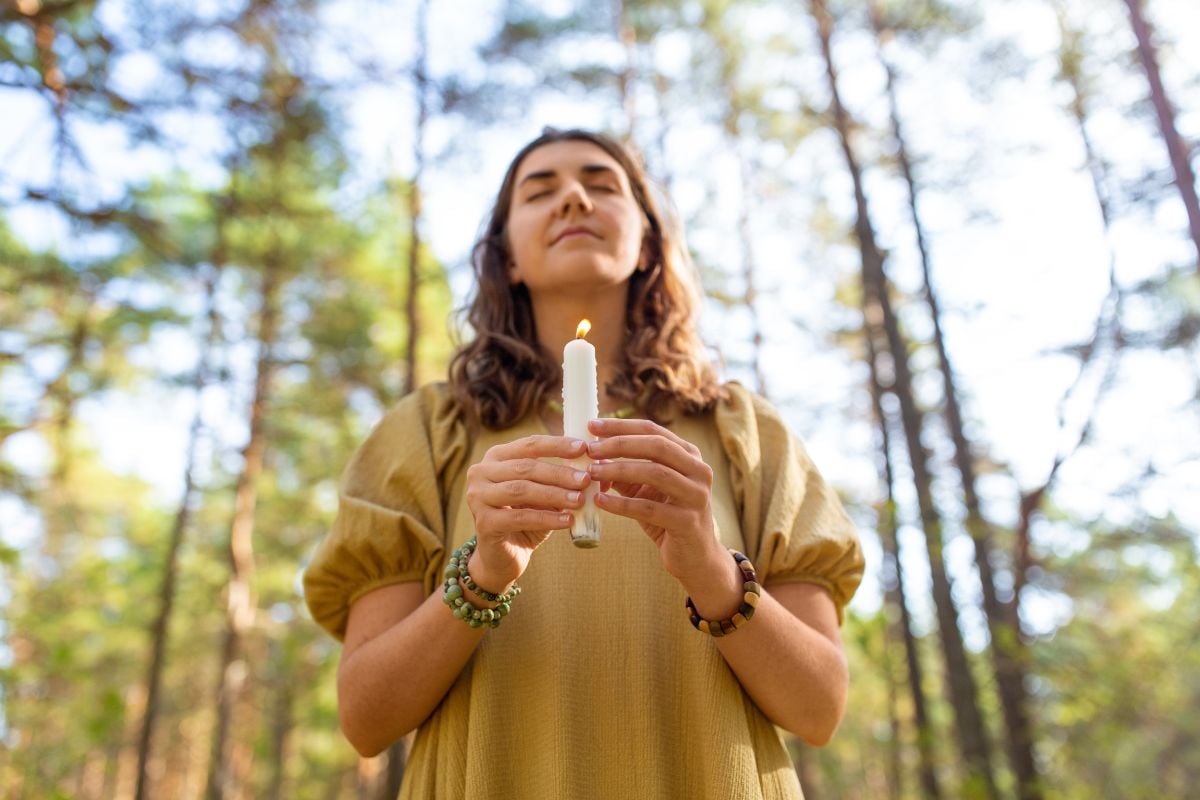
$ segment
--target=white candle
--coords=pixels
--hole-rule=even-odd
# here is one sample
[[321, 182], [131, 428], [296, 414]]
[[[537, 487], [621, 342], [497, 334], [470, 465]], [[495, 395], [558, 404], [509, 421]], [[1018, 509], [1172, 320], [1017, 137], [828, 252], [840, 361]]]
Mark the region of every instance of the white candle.
[[[593, 438], [587, 430], [588, 421], [598, 417], [598, 392], [595, 348], [584, 338], [590, 329], [590, 322], [585, 319], [578, 325], [576, 338], [568, 342], [563, 352], [563, 435], [587, 441]], [[593, 480], [584, 491], [584, 505], [575, 512], [571, 535], [573, 543], [578, 547], [591, 548], [599, 545], [599, 517], [594, 500], [599, 484]], [[590, 460], [585, 455], [573, 461], [574, 466], [586, 470]]]

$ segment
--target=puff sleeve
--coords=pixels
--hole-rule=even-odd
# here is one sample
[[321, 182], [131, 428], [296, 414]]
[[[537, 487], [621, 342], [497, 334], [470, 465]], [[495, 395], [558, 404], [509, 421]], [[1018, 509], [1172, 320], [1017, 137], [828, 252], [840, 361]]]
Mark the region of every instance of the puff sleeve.
[[714, 419], [729, 462], [731, 483], [749, 556], [764, 583], [812, 582], [827, 589], [834, 599], [840, 623], [846, 606], [861, 581], [864, 568], [863, 554], [857, 532], [837, 497], [818, 472], [800, 441], [789, 431], [777, 411], [764, 400], [738, 384], [729, 383], [727, 399], [718, 404]]
[[444, 384], [430, 384], [404, 398], [380, 420], [346, 467], [339, 486], [338, 510], [332, 530], [322, 542], [303, 575], [304, 598], [314, 619], [338, 641], [344, 638], [350, 606], [361, 596], [380, 587], [407, 581], [423, 581], [428, 592], [437, 581], [446, 533], [446, 500], [449, 487], [458, 479], [469, 453], [468, 431]]

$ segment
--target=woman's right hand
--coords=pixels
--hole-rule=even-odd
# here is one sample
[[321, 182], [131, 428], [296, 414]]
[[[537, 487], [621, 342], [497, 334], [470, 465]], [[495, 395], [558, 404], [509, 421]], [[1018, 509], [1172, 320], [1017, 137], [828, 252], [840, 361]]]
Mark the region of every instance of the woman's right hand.
[[586, 454], [586, 444], [581, 440], [561, 436], [532, 435], [489, 448], [482, 460], [467, 470], [466, 499], [475, 521], [477, 547], [471, 559], [470, 574], [477, 585], [494, 592], [503, 592], [524, 573], [533, 552], [548, 536], [552, 530], [570, 528], [573, 518], [571, 511], [582, 506], [582, 491], [590, 481], [588, 473], [568, 464], [555, 464], [545, 460], [549, 458], [576, 459]]

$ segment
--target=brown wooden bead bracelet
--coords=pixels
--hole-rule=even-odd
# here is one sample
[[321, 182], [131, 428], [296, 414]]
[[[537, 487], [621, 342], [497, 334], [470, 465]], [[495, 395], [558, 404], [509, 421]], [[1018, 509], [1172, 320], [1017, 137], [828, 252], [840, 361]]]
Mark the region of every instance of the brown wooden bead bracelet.
[[687, 598], [685, 604], [692, 625], [698, 630], [716, 637], [727, 635], [744, 626], [753, 616], [761, 595], [761, 589], [753, 566], [748, 558], [740, 552], [728, 549], [743, 574], [743, 601], [738, 610], [729, 620], [712, 621], [701, 618], [691, 598]]

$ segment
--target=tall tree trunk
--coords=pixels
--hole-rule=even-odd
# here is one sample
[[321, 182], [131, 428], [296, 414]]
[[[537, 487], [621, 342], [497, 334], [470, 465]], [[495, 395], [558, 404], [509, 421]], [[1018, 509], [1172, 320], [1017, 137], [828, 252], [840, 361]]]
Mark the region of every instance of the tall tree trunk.
[[901, 760], [901, 727], [899, 711], [897, 684], [893, 662], [893, 644], [886, 606], [883, 613], [884, 625], [881, 632], [881, 659], [880, 668], [884, 676], [886, 696], [887, 714], [890, 738], [888, 743], [885, 775], [888, 800], [898, 800], [902, 795], [903, 782]]
[[667, 155], [667, 136], [670, 129], [669, 116], [667, 110], [666, 100], [670, 87], [668, 77], [655, 69], [653, 79], [656, 103], [657, 129], [655, 140], [655, 147], [658, 159], [658, 179], [661, 183], [668, 198], [673, 196], [674, 179]]
[[1142, 5], [1143, 0], [1125, 0], [1138, 46], [1138, 53], [1146, 73], [1150, 89], [1151, 102], [1155, 110], [1159, 128], [1167, 149], [1175, 178], [1175, 182], [1186, 210], [1190, 234], [1197, 253], [1197, 271], [1200, 272], [1200, 202], [1197, 198], [1196, 179], [1190, 163], [1190, 152], [1177, 130], [1175, 123], [1175, 113], [1162, 81], [1155, 48], [1148, 25], [1143, 14]]
[[931, 279], [931, 259], [918, 205], [918, 188], [901, 122], [895, 86], [895, 70], [883, 54], [883, 27], [878, 0], [871, 0], [871, 16], [879, 47], [879, 58], [885, 70], [891, 122], [900, 169], [908, 191], [908, 201], [921, 263], [925, 297], [933, 326], [933, 337], [943, 384], [944, 416], [954, 447], [954, 461], [960, 476], [966, 510], [966, 527], [972, 538], [991, 643], [990, 652], [1007, 733], [1007, 751], [1021, 800], [1040, 800], [1042, 792], [1033, 752], [1033, 734], [1029, 716], [1029, 699], [1025, 685], [1028, 654], [1018, 626], [1010, 622], [1019, 618], [1015, 607], [1020, 598], [1014, 596], [1011, 610], [997, 597], [992, 562], [995, 538], [992, 526], [983, 515], [978, 494], [975, 464], [965, 432], [954, 374], [945, 344], [939, 304]]
[[749, 313], [751, 345], [751, 368], [754, 375], [755, 391], [765, 397], [769, 395], [762, 363], [763, 337], [760, 320], [755, 307], [757, 302], [756, 267], [750, 223], [750, 208], [753, 196], [752, 162], [745, 152], [740, 121], [744, 109], [740, 104], [736, 90], [736, 82], [740, 64], [738, 53], [723, 42], [724, 33], [715, 27], [720, 18], [713, 16], [706, 22], [716, 50], [721, 54], [720, 72], [725, 93], [722, 123], [729, 150], [736, 156], [739, 175], [740, 196], [737, 228], [740, 249], [743, 286], [742, 303]]
[[415, 733], [410, 733], [387, 749], [386, 762], [383, 767], [383, 775], [380, 783], [381, 789], [380, 800], [394, 800], [399, 794], [410, 748]]
[[[416, 97], [416, 117], [414, 123], [414, 168], [409, 189], [409, 209], [410, 229], [407, 277], [406, 315], [407, 334], [403, 394], [407, 395], [417, 388], [418, 347], [420, 340], [420, 309], [419, 305], [422, 201], [422, 183], [425, 167], [424, 138], [429, 119], [428, 28], [429, 0], [419, 0], [416, 9], [415, 33], [416, 37], [416, 53], [412, 72], [414, 92]], [[390, 745], [385, 756], [386, 770], [381, 780], [377, 781], [377, 797], [381, 800], [393, 800], [398, 796], [404, 773], [405, 743], [401, 740]]]
[[[164, 563], [159, 595], [159, 611], [150, 629], [151, 655], [145, 682], [145, 707], [138, 740], [135, 799], [144, 800], [149, 796], [149, 781], [148, 768], [154, 731], [159, 711], [159, 701], [169, 629], [174, 606], [179, 553], [190, 519], [195, 487], [195, 461], [203, 424], [201, 395], [209, 380], [210, 370], [209, 359], [219, 331], [215, 297], [221, 258], [214, 257], [215, 267], [205, 277], [206, 316], [208, 320], [208, 330], [202, 346], [193, 380], [196, 407], [190, 427], [184, 467], [184, 487], [174, 519]], [[218, 242], [223, 236], [218, 229]]]
[[291, 678], [287, 672], [284, 656], [284, 644], [272, 640], [270, 649], [271, 653], [270, 657], [276, 670], [275, 691], [275, 704], [272, 716], [270, 736], [271, 750], [271, 775], [265, 796], [269, 800], [281, 800], [284, 796], [283, 789], [288, 752], [287, 746], [293, 723], [294, 689]]
[[884, 567], [890, 566], [894, 574], [884, 576], [885, 599], [897, 612], [905, 653], [909, 691], [913, 705], [915, 732], [918, 751], [918, 770], [923, 796], [932, 800], [940, 800], [941, 793], [937, 782], [934, 751], [934, 733], [927, 708], [921, 663], [906, 598], [903, 570], [901, 565], [898, 534], [899, 524], [895, 494], [896, 483], [891, 456], [890, 422], [883, 405], [884, 387], [879, 376], [877, 351], [874, 342], [879, 333], [877, 325], [864, 330], [873, 408], [881, 436], [881, 476], [887, 494], [880, 522], [881, 543], [884, 553]]
[[[206, 775], [208, 750], [204, 738], [206, 727], [203, 723], [203, 717], [198, 714], [192, 714], [182, 722], [179, 728], [181, 738], [172, 749], [168, 751], [167, 756], [175, 761], [176, 774], [172, 776], [174, 784], [179, 787], [179, 791], [171, 796], [196, 798], [203, 792]], [[199, 705], [207, 700], [198, 688], [190, 693], [196, 698], [195, 705]]]
[[[425, 167], [424, 139], [429, 118], [428, 29], [429, 0], [419, 0], [416, 9], [415, 33], [416, 37], [416, 53], [412, 72], [416, 106], [413, 149], [414, 167], [409, 189], [409, 208], [410, 230], [407, 278], [406, 315], [407, 334], [403, 394], [407, 395], [418, 388], [417, 363], [420, 338], [420, 311], [419, 307], [422, 199], [422, 183]], [[387, 767], [381, 779], [374, 782], [376, 796], [381, 800], [393, 800], [398, 796], [404, 773], [404, 741], [400, 740], [390, 745], [384, 758]]]
[[229, 545], [230, 578], [227, 588], [227, 614], [218, 672], [218, 689], [216, 699], [216, 720], [213, 732], [206, 795], [209, 800], [222, 800], [232, 787], [227, 743], [235, 699], [245, 679], [244, 670], [238, 670], [241, 639], [254, 624], [256, 613], [252, 582], [255, 570], [253, 544], [254, 513], [257, 500], [257, 480], [263, 467], [266, 446], [265, 413], [269, 401], [274, 367], [272, 350], [279, 330], [279, 306], [282, 280], [280, 264], [268, 263], [264, 267], [258, 337], [259, 350], [257, 362], [254, 394], [249, 413], [249, 439], [243, 453], [243, 465], [236, 484], [234, 510], [230, 528]]
[[[1021, 496], [1014, 546], [1014, 591], [1018, 596], [1027, 579], [1027, 572], [1032, 560], [1030, 532], [1032, 521], [1052, 487], [1064, 462], [1090, 439], [1093, 419], [1101, 397], [1110, 387], [1115, 378], [1121, 345], [1121, 320], [1123, 295], [1116, 278], [1116, 252], [1109, 244], [1109, 270], [1110, 290], [1098, 314], [1091, 340], [1080, 348], [1081, 360], [1078, 376], [1059, 401], [1059, 429], [1066, 428], [1065, 405], [1083, 379], [1091, 362], [1095, 359], [1108, 341], [1113, 351], [1087, 417], [1072, 448], [1058, 451], [1043, 483]], [[1104, 162], [1095, 149], [1088, 131], [1087, 95], [1080, 70], [1082, 58], [1080, 35], [1068, 25], [1064, 13], [1060, 8], [1059, 19], [1061, 38], [1059, 57], [1061, 77], [1073, 91], [1069, 108], [1076, 123], [1106, 236], [1111, 238], [1113, 219], [1111, 198], [1107, 188], [1109, 180]], [[1019, 618], [1012, 623], [1019, 629]]]
[[[760, 316], [757, 312], [756, 266], [750, 224], [750, 204], [753, 196], [750, 173], [751, 167], [740, 142], [736, 140], [730, 144], [737, 151], [741, 190], [741, 201], [739, 210], [738, 227], [741, 252], [742, 275], [744, 288], [743, 303], [750, 316], [752, 350], [751, 355], [751, 365], [755, 380], [755, 391], [763, 397], [768, 397], [768, 388], [762, 364], [763, 337]], [[736, 111], [731, 105], [730, 118], [736, 117]]]
[[98, 800], [101, 796], [105, 766], [113, 749], [111, 745], [107, 748], [96, 748], [87, 754], [77, 766], [75, 781], [72, 797], [76, 800]]
[[406, 309], [407, 339], [403, 393], [408, 394], [417, 388], [417, 354], [420, 325], [418, 297], [420, 284], [420, 273], [422, 194], [421, 187], [425, 165], [424, 140], [429, 114], [428, 41], [428, 24], [429, 0], [420, 0], [417, 6], [416, 28], [417, 50], [413, 70], [413, 80], [417, 109], [414, 131], [414, 169], [410, 185], [409, 198], [410, 231]]
[[858, 160], [851, 143], [849, 115], [840, 101], [836, 70], [831, 53], [832, 19], [823, 0], [809, 0], [816, 21], [831, 95], [836, 130], [854, 187], [856, 206], [855, 230], [861, 250], [863, 293], [868, 327], [882, 326], [893, 362], [894, 380], [892, 391], [900, 402], [902, 419], [928, 551], [940, 640], [946, 665], [946, 683], [956, 723], [957, 737], [968, 775], [963, 795], [997, 798], [991, 762], [991, 747], [977, 699], [978, 694], [962, 638], [944, 561], [941, 518], [932, 498], [931, 474], [922, 442], [923, 414], [916, 404], [906, 343], [891, 305], [882, 256], [876, 245]]
[[131, 794], [127, 791], [121, 792], [118, 788], [119, 772], [122, 766], [121, 761], [126, 747], [123, 743], [115, 744], [109, 747], [109, 754], [101, 787], [100, 796], [104, 798], [118, 797], [125, 798]]
[[795, 740], [795, 752], [794, 767], [801, 785], [805, 800], [818, 800], [823, 796], [817, 770], [813, 762], [813, 752], [803, 741]]
[[637, 58], [637, 41], [636, 30], [628, 21], [628, 10], [625, 0], [612, 0], [615, 34], [624, 51], [624, 61], [618, 74], [618, 88], [621, 104], [626, 120], [625, 142], [635, 143], [635, 133], [637, 118], [636, 96]]
[[68, 355], [62, 371], [46, 389], [45, 395], [55, 408], [50, 439], [53, 456], [53, 465], [46, 488], [46, 503], [43, 511], [45, 532], [45, 555], [55, 562], [64, 556], [67, 534], [74, 526], [78, 510], [69, 490], [72, 480], [72, 459], [71, 436], [79, 396], [71, 387], [71, 378], [83, 368], [85, 351], [92, 334], [89, 313], [93, 298], [89, 297], [71, 329], [68, 339]]
[[[1070, 26], [1064, 10], [1059, 9], [1058, 18], [1060, 33], [1059, 64], [1059, 77], [1071, 88], [1071, 97], [1068, 107], [1075, 123], [1084, 149], [1085, 161], [1092, 183], [1106, 237], [1110, 235], [1113, 219], [1112, 201], [1107, 187], [1109, 178], [1103, 161], [1096, 150], [1088, 130], [1088, 95], [1081, 69], [1084, 53], [1081, 33]], [[1110, 247], [1110, 262], [1115, 258]]]
[[[93, 341], [94, 323], [90, 316], [95, 294], [90, 292], [77, 306], [69, 299], [55, 309], [68, 332], [66, 360], [59, 374], [46, 386], [40, 401], [49, 408], [48, 417], [52, 422], [46, 437], [51, 453], [51, 468], [38, 501], [38, 508], [43, 524], [42, 554], [30, 563], [36, 572], [30, 583], [29, 619], [60, 619], [70, 604], [68, 584], [60, 577], [69, 573], [73, 535], [78, 530], [79, 502], [71, 490], [75, 481], [74, 462], [74, 424], [80, 396], [72, 386], [72, 379], [83, 371], [87, 346]], [[40, 724], [37, 732], [42, 741], [58, 741], [65, 733], [56, 714], [47, 719], [37, 709], [56, 705], [71, 689], [59, 668], [39, 669], [33, 665], [49, 663], [50, 652], [42, 635], [9, 629], [6, 643], [12, 651], [11, 671], [17, 675], [28, 675], [28, 684], [20, 693], [6, 693], [3, 698], [6, 727], [19, 731], [32, 731]], [[36, 770], [37, 764], [26, 757], [26, 768]], [[34, 787], [39, 785], [39, 777], [30, 781]], [[79, 312], [72, 321], [71, 316], [77, 307]]]

